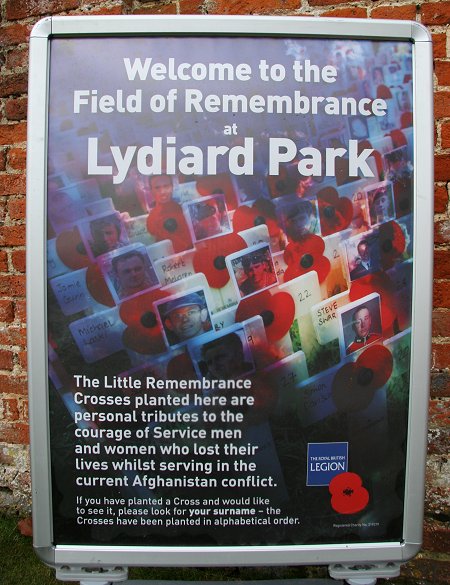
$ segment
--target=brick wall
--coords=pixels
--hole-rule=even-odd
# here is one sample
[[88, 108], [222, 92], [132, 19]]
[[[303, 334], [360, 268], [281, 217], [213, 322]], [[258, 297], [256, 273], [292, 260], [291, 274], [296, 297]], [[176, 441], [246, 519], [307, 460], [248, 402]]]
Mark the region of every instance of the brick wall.
[[414, 583], [450, 583], [449, 527], [450, 507], [449, 503], [450, 465], [447, 455], [449, 427], [448, 418], [450, 351], [450, 224], [448, 204], [450, 173], [450, 42], [448, 31], [450, 20], [450, 1], [403, 0], [261, 0], [156, 0], [148, 2], [133, 0], [0, 0], [0, 318], [0, 510], [25, 514], [29, 512], [30, 490], [28, 451], [25, 303], [25, 193], [28, 39], [33, 24], [41, 17], [52, 14], [249, 14], [411, 19], [421, 22], [432, 32], [434, 44], [435, 88], [435, 268], [429, 447], [426, 499], [425, 538], [423, 553], [403, 568], [401, 582]]

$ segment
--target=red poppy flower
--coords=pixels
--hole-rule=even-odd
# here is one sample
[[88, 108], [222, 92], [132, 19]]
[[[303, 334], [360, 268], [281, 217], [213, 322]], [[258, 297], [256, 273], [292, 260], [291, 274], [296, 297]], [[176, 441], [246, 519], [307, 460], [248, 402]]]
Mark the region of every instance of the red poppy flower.
[[207, 280], [210, 286], [214, 288], [220, 288], [227, 284], [230, 279], [230, 275], [226, 266], [225, 257], [246, 247], [245, 240], [236, 234], [232, 233], [204, 241], [197, 244], [195, 253], [193, 257], [193, 264], [195, 272], [205, 274]]
[[266, 290], [241, 301], [238, 306], [236, 313], [236, 322], [241, 322], [254, 316], [259, 315], [263, 318], [266, 334], [268, 341], [272, 343], [280, 339], [289, 331], [295, 316], [295, 303], [290, 294], [286, 292], [277, 292], [272, 295], [270, 291]]
[[86, 274], [86, 282], [89, 292], [96, 301], [104, 305], [111, 307], [115, 306], [114, 300], [105, 281], [104, 277], [99, 267], [95, 264], [91, 264], [88, 268]]
[[119, 310], [120, 317], [124, 323], [128, 326], [123, 335], [123, 341], [125, 345], [134, 351], [144, 354], [154, 354], [161, 353], [165, 348], [164, 340], [153, 304], [157, 300], [164, 298], [167, 294], [158, 289], [156, 289], [137, 296], [122, 303]]
[[267, 225], [270, 237], [275, 237], [279, 235], [280, 229], [276, 217], [274, 204], [270, 201], [266, 199], [260, 199], [255, 201], [251, 207], [244, 205], [240, 206], [235, 212], [233, 219], [233, 227], [236, 232], [252, 228], [256, 226], [264, 224]]
[[327, 187], [318, 192], [317, 197], [322, 236], [327, 236], [346, 229], [350, 225], [353, 215], [353, 206], [351, 200], [345, 197], [339, 198], [338, 192], [332, 187]]
[[147, 228], [150, 234], [154, 236], [157, 241], [167, 240], [171, 240], [175, 253], [178, 253], [192, 248], [192, 241], [189, 229], [181, 207], [179, 204], [173, 201], [158, 205], [150, 211], [147, 220]]
[[199, 194], [203, 196], [208, 196], [223, 193], [225, 196], [226, 205], [228, 210], [232, 210], [236, 208], [237, 204], [237, 197], [235, 185], [230, 175], [226, 173], [221, 173], [219, 174], [200, 178], [196, 183], [196, 187]]
[[358, 474], [350, 472], [344, 472], [333, 477], [329, 485], [329, 491], [331, 495], [331, 505], [334, 510], [341, 514], [355, 514], [365, 509], [369, 502], [369, 492], [363, 486], [361, 478]]
[[382, 324], [383, 332], [387, 337], [393, 334], [393, 326], [397, 317], [396, 298], [396, 289], [394, 284], [385, 272], [378, 272], [373, 274], [362, 277], [351, 283], [349, 295], [350, 301], [358, 300], [372, 293], [376, 292], [380, 295]]
[[332, 385], [332, 397], [338, 411], [345, 412], [357, 412], [368, 407], [371, 402], [376, 391], [387, 383], [392, 373], [393, 359], [391, 352], [383, 345], [377, 344], [369, 347], [359, 355], [355, 362], [345, 364], [339, 369], [334, 377]]
[[390, 221], [379, 226], [379, 247], [381, 264], [384, 269], [388, 269], [392, 267], [405, 250], [406, 242], [403, 231], [398, 223], [394, 221]]
[[319, 282], [323, 282], [330, 271], [331, 265], [329, 259], [323, 255], [325, 248], [325, 244], [322, 238], [313, 234], [309, 234], [300, 240], [302, 241], [289, 243], [284, 252], [284, 260], [288, 266], [284, 274], [284, 281], [286, 282], [306, 273], [310, 271], [314, 270], [318, 273]]
[[61, 232], [56, 239], [56, 250], [60, 259], [65, 265], [73, 270], [80, 269], [86, 267], [91, 263], [77, 227], [72, 228], [74, 229]]

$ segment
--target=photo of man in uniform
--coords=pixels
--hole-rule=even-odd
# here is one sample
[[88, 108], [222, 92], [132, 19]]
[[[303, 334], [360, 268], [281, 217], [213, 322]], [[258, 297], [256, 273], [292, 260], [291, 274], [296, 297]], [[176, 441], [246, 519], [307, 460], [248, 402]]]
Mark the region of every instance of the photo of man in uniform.
[[354, 339], [346, 346], [346, 355], [350, 354], [380, 340], [381, 336], [380, 325], [375, 326], [375, 306], [378, 306], [378, 314], [377, 321], [380, 322], [379, 315], [379, 299], [375, 299], [375, 300], [357, 307], [351, 314], [351, 327], [354, 334]]
[[191, 202], [188, 206], [189, 215], [193, 227], [194, 239], [197, 241], [220, 235], [232, 231], [226, 210], [224, 195], [215, 195], [217, 196], [205, 198], [200, 201]]
[[164, 329], [169, 345], [175, 345], [189, 340], [210, 330], [212, 325], [210, 316], [203, 291], [198, 291], [181, 296], [166, 302], [157, 304], [158, 309]]

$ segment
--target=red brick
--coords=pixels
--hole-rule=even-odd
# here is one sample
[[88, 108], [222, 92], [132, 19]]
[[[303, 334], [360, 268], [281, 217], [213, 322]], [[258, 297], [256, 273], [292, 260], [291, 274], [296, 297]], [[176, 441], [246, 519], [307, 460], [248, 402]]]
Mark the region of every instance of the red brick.
[[445, 280], [441, 281], [435, 280], [433, 287], [433, 306], [436, 308], [450, 308], [450, 282]]
[[447, 37], [446, 33], [437, 33], [432, 35], [433, 47], [433, 54], [434, 58], [445, 58], [447, 54], [446, 49], [446, 43]]
[[15, 170], [26, 170], [26, 149], [22, 148], [11, 148], [8, 152], [8, 163], [11, 168]]
[[24, 43], [28, 41], [29, 37], [33, 24], [23, 24], [13, 23], [0, 27], [0, 47], [4, 47], [16, 45]]
[[25, 250], [13, 250], [11, 254], [12, 265], [16, 271], [25, 273], [26, 267], [26, 254]]
[[180, 14], [198, 14], [202, 12], [202, 7], [203, 3], [202, 0], [180, 0], [179, 4], [180, 6]]
[[441, 144], [442, 148], [450, 148], [450, 122], [442, 122], [441, 127]]
[[7, 0], [6, 5], [6, 20], [17, 20], [33, 16], [39, 16], [47, 14], [52, 14], [76, 8], [79, 6], [79, 0]]
[[376, 19], [387, 19], [410, 20], [415, 20], [417, 11], [415, 4], [410, 4], [406, 5], [393, 6], [395, 5], [381, 6], [374, 8], [370, 13], [370, 17]]
[[447, 189], [445, 185], [435, 185], [434, 200], [434, 208], [436, 213], [445, 213], [448, 207], [449, 197]]
[[437, 154], [434, 158], [434, 173], [435, 181], [445, 182], [450, 180], [450, 154]]
[[420, 11], [421, 13], [421, 20], [422, 24], [430, 26], [443, 25], [450, 24], [450, 2], [429, 2], [421, 5]]
[[286, 10], [299, 8], [301, 3], [300, 0], [220, 0], [216, 0], [212, 9], [208, 10], [210, 14], [249, 14], [266, 12], [273, 12], [279, 9], [283, 9]]
[[8, 424], [0, 422], [0, 441], [8, 444], [12, 444], [25, 445], [29, 444], [29, 427], [27, 423], [17, 422]]
[[27, 389], [28, 385], [26, 376], [13, 376], [9, 374], [0, 374], [0, 386], [3, 394], [14, 394], [23, 396], [27, 396]]
[[28, 60], [29, 54], [28, 47], [24, 48], [14, 48], [8, 51], [6, 55], [6, 61], [5, 63], [6, 69], [14, 69], [19, 67], [23, 68], [28, 66]]
[[22, 327], [9, 326], [8, 328], [4, 329], [0, 329], [0, 345], [11, 345], [24, 348], [26, 345], [27, 340], [26, 333], [26, 329]]
[[[434, 251], [434, 277], [440, 279], [450, 279], [450, 251], [438, 249]], [[450, 335], [450, 329], [449, 332]]]
[[432, 333], [433, 337], [450, 337], [450, 311], [446, 310], [434, 310], [432, 314]]
[[7, 145], [25, 142], [27, 135], [27, 126], [25, 122], [18, 122], [20, 123], [8, 124], [0, 124], [0, 145]]
[[450, 61], [443, 61], [437, 60], [434, 65], [434, 69], [438, 80], [438, 85], [443, 86], [450, 86]]
[[19, 420], [19, 414], [17, 402], [17, 398], [0, 398], [0, 410], [1, 420], [5, 422], [11, 422]]
[[0, 299], [0, 322], [11, 323], [14, 319], [14, 306], [13, 301], [10, 300]]
[[28, 102], [27, 98], [18, 98], [16, 99], [12, 99], [6, 102], [5, 107], [5, 114], [7, 119], [12, 121], [16, 121], [23, 120], [27, 118], [27, 108]]
[[11, 175], [13, 174], [0, 175], [0, 196], [11, 195], [25, 194], [26, 190], [26, 180], [25, 175], [19, 174]]
[[426, 519], [424, 526], [424, 548], [430, 551], [441, 553], [448, 553], [448, 545], [450, 541], [450, 527], [448, 523], [440, 522], [434, 519]]
[[8, 269], [8, 256], [6, 251], [2, 250], [0, 250], [0, 272], [6, 272]]
[[21, 94], [26, 93], [28, 89], [28, 74], [24, 72], [19, 73], [15, 73], [7, 75], [3, 75], [0, 79], [0, 97], [4, 97], [13, 96]]
[[450, 91], [434, 91], [434, 115], [435, 119], [438, 119], [448, 117], [450, 109]]
[[434, 240], [436, 244], [444, 244], [450, 242], [450, 220], [445, 220], [435, 221]]
[[24, 198], [20, 199], [10, 199], [7, 206], [8, 212], [10, 219], [15, 221], [25, 219], [26, 206], [26, 202]]
[[12, 297], [17, 296], [25, 296], [25, 275], [6, 275], [1, 278], [0, 284], [0, 295], [4, 296], [8, 295]]
[[367, 9], [358, 7], [352, 7], [354, 6], [346, 8], [338, 9], [327, 11], [320, 15], [326, 17], [347, 18], [367, 18]]
[[432, 346], [432, 370], [444, 370], [450, 368], [450, 343], [433, 343]]
[[6, 162], [7, 158], [6, 153], [6, 149], [2, 149], [1, 151], [0, 149], [0, 171], [2, 171], [6, 170]]
[[0, 350], [0, 370], [12, 370], [14, 366], [14, 356], [13, 352], [6, 350]]
[[0, 227], [0, 246], [4, 246], [25, 245], [25, 225], [20, 225], [18, 226], [6, 226]]
[[27, 351], [25, 350], [23, 351], [19, 351], [17, 355], [18, 357], [18, 365], [24, 370], [28, 369], [27, 368]]

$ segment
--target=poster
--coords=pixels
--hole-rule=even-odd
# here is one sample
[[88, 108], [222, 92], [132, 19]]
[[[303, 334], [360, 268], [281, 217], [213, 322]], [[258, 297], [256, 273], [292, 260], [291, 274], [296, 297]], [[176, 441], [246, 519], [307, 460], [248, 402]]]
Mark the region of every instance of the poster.
[[292, 545], [402, 541], [411, 341], [413, 210], [412, 46], [410, 42], [312, 38], [172, 37], [55, 38], [51, 40], [47, 177], [48, 355], [53, 523], [55, 544], [186, 546]]

